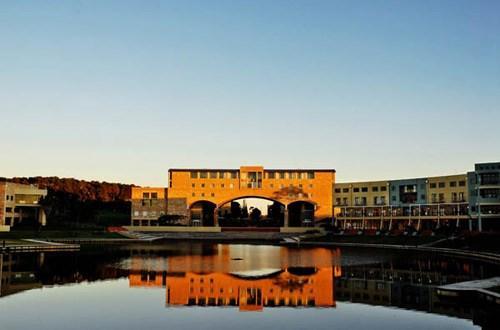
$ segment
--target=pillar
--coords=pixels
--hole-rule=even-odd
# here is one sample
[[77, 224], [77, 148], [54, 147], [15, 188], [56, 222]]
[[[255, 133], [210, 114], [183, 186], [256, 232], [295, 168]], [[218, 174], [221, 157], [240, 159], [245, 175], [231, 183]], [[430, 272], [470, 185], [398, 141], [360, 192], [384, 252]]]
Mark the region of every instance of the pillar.
[[218, 209], [217, 206], [214, 210], [214, 226], [217, 227], [219, 226], [218, 219]]
[[39, 208], [38, 213], [38, 221], [41, 226], [46, 226], [46, 214], [43, 208]]
[[287, 207], [285, 207], [284, 214], [284, 227], [289, 227], [289, 212]]

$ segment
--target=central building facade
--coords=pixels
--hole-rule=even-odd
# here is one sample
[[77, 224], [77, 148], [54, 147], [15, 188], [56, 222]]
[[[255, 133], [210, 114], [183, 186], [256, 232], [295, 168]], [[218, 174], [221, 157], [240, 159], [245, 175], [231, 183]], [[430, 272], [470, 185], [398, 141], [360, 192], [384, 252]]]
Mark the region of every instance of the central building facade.
[[[272, 204], [267, 211], [274, 210], [275, 215], [279, 213], [281, 218], [278, 223], [282, 226], [314, 226], [315, 222], [325, 219], [331, 219], [333, 215], [333, 188], [335, 181], [335, 169], [265, 169], [261, 166], [243, 166], [238, 169], [169, 169], [168, 187], [166, 191], [166, 200], [165, 213], [167, 218], [175, 217], [181, 225], [204, 226], [220, 226], [235, 201], [247, 198], [255, 198], [267, 200]], [[142, 217], [147, 214], [142, 210], [132, 216], [132, 225], [154, 225], [158, 224], [155, 217], [161, 213], [156, 210], [153, 218]], [[133, 199], [142, 199], [141, 195], [151, 198], [150, 190], [155, 188], [138, 188], [133, 188]], [[141, 200], [135, 200], [140, 205], [149, 204]]]

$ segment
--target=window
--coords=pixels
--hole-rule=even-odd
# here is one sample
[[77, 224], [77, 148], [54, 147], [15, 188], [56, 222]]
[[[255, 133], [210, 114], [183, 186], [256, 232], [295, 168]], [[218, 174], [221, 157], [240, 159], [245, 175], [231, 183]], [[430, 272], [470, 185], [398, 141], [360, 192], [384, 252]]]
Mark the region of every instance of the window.
[[314, 179], [315, 177], [315, 173], [311, 171], [307, 173], [307, 178], [310, 179]]
[[212, 191], [211, 196], [211, 197], [215, 197], [215, 195]]
[[12, 208], [11, 207], [7, 207], [6, 210], [7, 214], [8, 213], [12, 212]]
[[303, 185], [301, 184], [297, 185], [300, 187], [298, 188], [303, 188]]
[[460, 187], [464, 187], [466, 185], [466, 181], [462, 180], [460, 182], [459, 180], [459, 185]]
[[445, 202], [444, 193], [439, 193], [439, 201], [440, 203], [444, 203]]
[[193, 197], [195, 197], [195, 193], [193, 191], [192, 196]]
[[197, 179], [198, 177], [198, 172], [192, 171], [191, 170], [190, 175], [191, 179]]
[[343, 193], [348, 193], [349, 192], [349, 188], [343, 188]]
[[292, 179], [297, 179], [297, 172], [290, 172], [289, 174], [289, 178]]
[[457, 186], [457, 182], [455, 181], [451, 181], [450, 183], [450, 187], [456, 187]]
[[368, 192], [368, 188], [366, 187], [362, 187], [361, 190], [363, 192]]
[[216, 186], [213, 182], [211, 185], [211, 188], [215, 188]]
[[199, 178], [206, 179], [208, 174], [206, 173], [208, 172], [202, 171], [204, 172], [199, 172]]
[[270, 186], [270, 188], [274, 188], [274, 184], [271, 183]]
[[435, 189], [436, 187], [436, 183], [430, 183], [430, 187], [431, 189]]
[[201, 196], [204, 197], [205, 195], [205, 193], [201, 193]]
[[225, 175], [224, 176], [224, 172], [220, 171], [218, 174], [218, 175], [220, 179], [224, 179]]
[[225, 184], [223, 182], [221, 185], [221, 188], [225, 188]]
[[348, 198], [344, 197], [343, 200], [343, 205], [348, 205]]
[[156, 192], [152, 192], [154, 193], [151, 193], [151, 199], [158, 199], [158, 194]]
[[353, 188], [353, 192], [359, 192], [359, 188]]
[[334, 192], [335, 190], [335, 193], [341, 193], [341, 189], [339, 188], [335, 188]]
[[196, 183], [192, 183], [192, 188], [195, 188], [196, 185], [194, 184]]
[[378, 192], [378, 190], [379, 190], [377, 186], [373, 186], [372, 189], [373, 192]]
[[438, 187], [440, 188], [444, 188], [445, 186], [445, 182], [439, 182]]
[[313, 189], [311, 188], [313, 188], [313, 184], [309, 184], [309, 188]]
[[271, 179], [275, 179], [275, 172], [268, 172], [268, 178]]
[[210, 179], [216, 179], [217, 177], [217, 172], [212, 172], [214, 171], [210, 172], [209, 171], [209, 175]]
[[437, 203], [437, 195], [438, 194], [434, 193], [431, 195], [431, 199], [432, 203]]
[[150, 195], [149, 192], [143, 192], [143, 199], [149, 199]]
[[281, 179], [285, 179], [285, 172], [279, 172], [279, 178]]
[[234, 171], [235, 172], [231, 172], [231, 179], [237, 179], [238, 177], [238, 172]]
[[341, 203], [341, 198], [336, 198], [336, 205], [340, 205]]
[[382, 191], [387, 191], [387, 187], [385, 186], [381, 186], [380, 189]]
[[205, 188], [205, 184], [203, 182], [201, 185], [201, 188]]

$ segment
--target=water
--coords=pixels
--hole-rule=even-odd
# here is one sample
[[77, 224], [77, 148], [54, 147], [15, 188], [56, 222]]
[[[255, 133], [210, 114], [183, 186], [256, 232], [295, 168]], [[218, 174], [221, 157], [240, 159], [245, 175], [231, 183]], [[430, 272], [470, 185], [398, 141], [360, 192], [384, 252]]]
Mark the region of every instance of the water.
[[477, 329], [496, 320], [490, 311], [464, 302], [443, 301], [435, 294], [435, 286], [461, 281], [498, 276], [500, 272], [498, 265], [463, 259], [432, 255], [360, 249], [329, 249], [321, 248], [299, 249], [270, 246], [179, 243], [159, 245], [133, 245], [109, 248], [85, 248], [81, 252], [13, 254], [1, 256], [0, 329], [65, 329], [348, 329]]

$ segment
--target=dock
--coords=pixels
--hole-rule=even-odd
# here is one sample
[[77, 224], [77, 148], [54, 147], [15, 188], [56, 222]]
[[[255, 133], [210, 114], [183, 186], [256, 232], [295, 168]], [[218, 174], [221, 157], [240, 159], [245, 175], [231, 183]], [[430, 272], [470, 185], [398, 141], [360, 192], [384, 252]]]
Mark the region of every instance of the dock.
[[31, 239], [22, 239], [20, 240], [0, 240], [0, 253], [7, 253], [30, 252], [53, 251], [76, 251], [80, 250], [80, 244], [70, 244]]
[[500, 277], [494, 277], [492, 278], [470, 281], [444, 285], [437, 288], [437, 294], [442, 297], [465, 298], [469, 299], [474, 297], [480, 301], [491, 303], [497, 306], [500, 306]]

